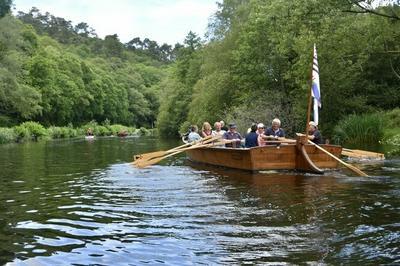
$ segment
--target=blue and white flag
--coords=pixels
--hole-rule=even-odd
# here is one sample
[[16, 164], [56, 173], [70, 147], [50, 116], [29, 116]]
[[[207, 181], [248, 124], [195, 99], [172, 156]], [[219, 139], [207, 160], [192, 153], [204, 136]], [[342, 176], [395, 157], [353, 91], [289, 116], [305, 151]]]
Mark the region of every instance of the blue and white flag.
[[312, 73], [312, 82], [311, 91], [314, 103], [313, 108], [314, 113], [313, 118], [314, 122], [318, 125], [319, 118], [318, 109], [319, 108], [321, 108], [321, 96], [320, 89], [319, 74], [319, 70], [317, 56], [316, 45], [314, 44], [313, 60]]

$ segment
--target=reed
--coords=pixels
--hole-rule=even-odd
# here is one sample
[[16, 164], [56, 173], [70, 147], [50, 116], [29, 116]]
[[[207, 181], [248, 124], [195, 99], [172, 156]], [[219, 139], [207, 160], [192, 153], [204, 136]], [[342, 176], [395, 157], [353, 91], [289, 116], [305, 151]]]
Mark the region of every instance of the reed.
[[356, 115], [354, 114], [347, 117], [340, 121], [334, 129], [333, 138], [335, 143], [358, 144], [363, 144], [378, 143], [382, 138], [384, 134], [384, 120], [381, 113], [375, 113], [371, 114]]

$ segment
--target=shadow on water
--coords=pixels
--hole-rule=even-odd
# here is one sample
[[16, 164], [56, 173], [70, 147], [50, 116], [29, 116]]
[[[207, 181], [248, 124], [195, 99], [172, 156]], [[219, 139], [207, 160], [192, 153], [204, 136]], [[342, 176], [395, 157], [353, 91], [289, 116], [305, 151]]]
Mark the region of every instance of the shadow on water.
[[252, 173], [190, 163], [183, 155], [165, 160], [161, 164], [145, 169], [136, 169], [130, 164], [133, 154], [167, 149], [180, 144], [174, 141], [163, 141], [150, 137], [144, 138], [81, 140], [45, 142], [0, 146], [0, 263], [46, 265], [172, 264], [172, 265], [265, 263], [278, 264], [371, 264], [399, 263], [399, 231], [400, 161], [396, 159], [364, 165], [364, 170], [374, 175], [368, 178], [354, 177], [344, 170], [330, 171], [323, 176], [290, 172], [269, 171]]

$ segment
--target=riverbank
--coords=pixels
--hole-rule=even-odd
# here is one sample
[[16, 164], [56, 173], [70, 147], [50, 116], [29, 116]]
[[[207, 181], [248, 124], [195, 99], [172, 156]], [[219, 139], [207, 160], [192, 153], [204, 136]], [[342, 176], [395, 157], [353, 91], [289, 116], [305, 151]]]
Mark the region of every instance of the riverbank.
[[361, 114], [352, 114], [341, 120], [333, 130], [333, 139], [334, 143], [342, 145], [348, 145], [356, 147], [358, 146], [363, 147], [366, 145], [372, 145], [383, 144], [392, 147], [391, 149], [386, 151], [386, 155], [392, 156], [396, 156], [400, 155], [400, 109], [397, 108], [390, 111]]
[[0, 127], [0, 144], [16, 142], [17, 143], [29, 141], [36, 141], [44, 139], [62, 139], [69, 138], [84, 137], [89, 130], [93, 133], [94, 136], [129, 136], [152, 135], [157, 131], [154, 129], [147, 129], [143, 127], [139, 128], [130, 127], [117, 124], [111, 125], [107, 123], [103, 125], [100, 125], [96, 122], [91, 122], [79, 127], [74, 127], [71, 125], [63, 127], [53, 126], [46, 128], [42, 124], [35, 122], [29, 121], [10, 128]]

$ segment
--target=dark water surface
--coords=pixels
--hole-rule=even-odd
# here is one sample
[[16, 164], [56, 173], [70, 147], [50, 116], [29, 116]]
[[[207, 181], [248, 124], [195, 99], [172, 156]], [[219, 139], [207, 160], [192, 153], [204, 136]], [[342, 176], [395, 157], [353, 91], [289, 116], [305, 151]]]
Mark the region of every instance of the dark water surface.
[[361, 166], [371, 177], [355, 177], [345, 170], [329, 172], [322, 176], [289, 172], [264, 172], [255, 174], [191, 164], [182, 156], [173, 158], [148, 169], [134, 169], [130, 163], [133, 154], [170, 148], [178, 142], [165, 142], [152, 138], [107, 138], [90, 141], [80, 140], [4, 145], [0, 145], [0, 264], [21, 265], [166, 265], [264, 264], [277, 265], [338, 265], [400, 265], [400, 159], [393, 159]]

